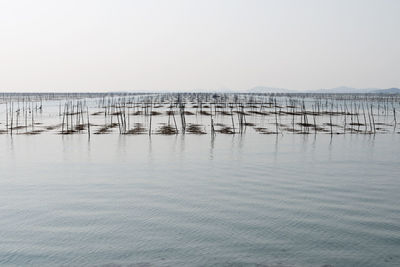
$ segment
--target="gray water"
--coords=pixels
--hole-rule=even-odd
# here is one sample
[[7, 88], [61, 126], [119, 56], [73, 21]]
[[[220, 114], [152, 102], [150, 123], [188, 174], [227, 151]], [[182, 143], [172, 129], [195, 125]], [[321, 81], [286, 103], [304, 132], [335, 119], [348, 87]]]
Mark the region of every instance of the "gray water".
[[126, 136], [114, 135], [94, 136], [89, 143], [86, 135], [65, 136], [46, 134], [35, 136], [0, 136], [0, 265], [21, 266], [96, 266], [100, 265], [163, 266], [400, 266], [400, 169], [399, 165], [400, 135], [343, 135], [339, 136], [321, 135], [276, 135], [193, 136]]

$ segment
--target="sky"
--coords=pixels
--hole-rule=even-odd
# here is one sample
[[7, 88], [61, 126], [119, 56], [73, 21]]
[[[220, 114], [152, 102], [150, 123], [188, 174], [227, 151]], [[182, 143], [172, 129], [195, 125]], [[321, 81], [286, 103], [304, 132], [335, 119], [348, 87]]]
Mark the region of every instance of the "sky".
[[256, 86], [276, 87], [297, 90], [308, 90], [346, 86], [361, 88], [379, 88], [400, 87], [400, 0], [292, 0], [158, 0], [0, 0], [0, 92], [43, 91], [182, 91], [205, 90], [246, 90]]

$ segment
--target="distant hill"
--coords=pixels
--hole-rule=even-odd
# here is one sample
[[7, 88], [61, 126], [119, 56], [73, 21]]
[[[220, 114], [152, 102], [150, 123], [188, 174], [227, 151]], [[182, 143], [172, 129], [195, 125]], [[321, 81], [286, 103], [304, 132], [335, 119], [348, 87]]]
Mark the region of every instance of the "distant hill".
[[283, 88], [266, 87], [262, 86], [258, 86], [253, 88], [252, 88], [247, 91], [250, 93], [294, 93], [299, 91], [297, 91], [291, 90]]
[[328, 89], [322, 89], [310, 91], [308, 92], [315, 93], [326, 93], [331, 94], [344, 93], [352, 93], [350, 94], [359, 93], [368, 93], [372, 91], [381, 90], [376, 88], [371, 88], [359, 89], [350, 87], [342, 86], [340, 87], [339, 87]]
[[383, 89], [375, 88], [361, 88], [363, 89], [354, 88], [343, 86], [340, 87], [328, 89], [322, 89], [310, 91], [307, 92], [313, 93], [317, 93], [338, 94], [347, 94], [345, 93], [352, 94], [356, 93], [367, 94], [365, 93], [372, 94], [393, 94], [400, 93], [400, 89], [396, 88]]
[[390, 88], [388, 89], [383, 89], [375, 90], [368, 93], [381, 94], [400, 94], [400, 89], [398, 88]]
[[301, 91], [282, 88], [267, 87], [261, 86], [257, 86], [246, 91], [252, 93], [267, 93], [265, 94], [272, 93], [309, 93], [342, 94], [400, 94], [400, 89], [398, 88], [381, 89], [377, 88], [355, 88], [344, 86], [333, 88], [328, 89], [308, 90], [303, 90]]

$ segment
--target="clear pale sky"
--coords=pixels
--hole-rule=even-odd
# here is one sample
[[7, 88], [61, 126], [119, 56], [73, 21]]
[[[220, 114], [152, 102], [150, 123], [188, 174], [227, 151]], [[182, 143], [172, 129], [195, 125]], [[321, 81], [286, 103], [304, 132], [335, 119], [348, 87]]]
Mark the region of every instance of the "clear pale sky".
[[158, 1], [110, 0], [0, 0], [0, 91], [118, 91], [222, 89], [227, 88], [242, 90], [257, 86], [265, 86], [295, 89], [313, 89], [337, 87], [343, 85], [360, 88], [372, 87], [377, 88], [400, 87], [400, 1], [396, 0], [316, 0], [312, 1], [224, 0], [162, 0]]

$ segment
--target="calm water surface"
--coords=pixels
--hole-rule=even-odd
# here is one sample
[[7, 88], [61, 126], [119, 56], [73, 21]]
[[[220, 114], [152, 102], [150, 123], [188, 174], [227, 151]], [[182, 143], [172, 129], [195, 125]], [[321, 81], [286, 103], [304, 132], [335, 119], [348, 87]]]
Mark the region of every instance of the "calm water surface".
[[105, 264], [128, 266], [342, 266], [400, 266], [400, 135], [355, 135], [329, 136], [269, 135], [203, 136], [121, 136], [115, 135], [93, 136], [89, 143], [86, 135], [66, 136], [45, 134], [36, 136], [0, 136], [0, 265], [21, 266], [100, 266]]

